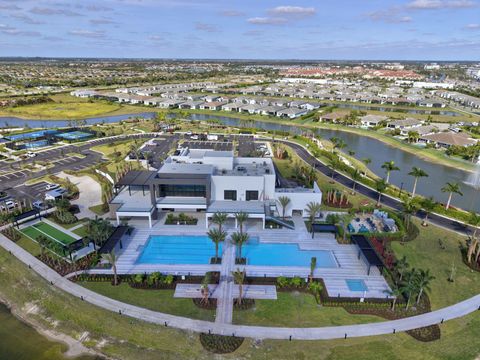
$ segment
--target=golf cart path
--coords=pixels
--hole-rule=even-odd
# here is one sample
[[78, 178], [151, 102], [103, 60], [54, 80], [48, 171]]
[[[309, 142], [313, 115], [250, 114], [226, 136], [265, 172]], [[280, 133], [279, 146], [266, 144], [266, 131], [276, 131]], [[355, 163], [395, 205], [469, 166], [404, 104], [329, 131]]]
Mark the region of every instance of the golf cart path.
[[461, 317], [476, 311], [480, 309], [480, 294], [451, 306], [420, 315], [397, 320], [353, 325], [310, 328], [297, 328], [250, 326], [211, 322], [181, 317], [149, 310], [112, 299], [89, 290], [64, 278], [25, 250], [14, 243], [0, 233], [0, 246], [31, 268], [52, 285], [74, 296], [104, 309], [137, 319], [164, 326], [190, 331], [254, 338], [261, 339], [284, 339], [307, 340], [336, 339], [348, 337], [357, 337], [390, 334], [441, 323], [445, 321]]

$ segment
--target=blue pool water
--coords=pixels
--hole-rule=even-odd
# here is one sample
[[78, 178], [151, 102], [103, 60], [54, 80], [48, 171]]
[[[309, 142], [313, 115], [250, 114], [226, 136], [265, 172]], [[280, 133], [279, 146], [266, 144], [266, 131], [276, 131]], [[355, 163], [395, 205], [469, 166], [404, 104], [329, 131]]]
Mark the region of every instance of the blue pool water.
[[[135, 262], [138, 264], [208, 264], [211, 257], [215, 257], [215, 246], [208, 236], [159, 236], [155, 235], [150, 237], [140, 255]], [[310, 267], [310, 262], [312, 257], [317, 257], [317, 267], [324, 268], [329, 268], [338, 267], [331, 251], [308, 251], [300, 250], [296, 244], [276, 244], [260, 243], [257, 238], [251, 238], [247, 244], [242, 247], [242, 256], [247, 258], [247, 265], [268, 266], [291, 266]], [[221, 256], [222, 248], [220, 243], [219, 256]]]
[[[150, 236], [142, 252], [135, 262], [138, 264], [209, 264], [210, 258], [215, 256], [215, 245], [208, 236], [165, 236]], [[222, 246], [220, 243], [219, 250], [219, 257], [222, 253]]]
[[368, 288], [363, 280], [351, 279], [347, 280], [346, 281], [347, 285], [350, 291], [359, 292], [368, 291]]

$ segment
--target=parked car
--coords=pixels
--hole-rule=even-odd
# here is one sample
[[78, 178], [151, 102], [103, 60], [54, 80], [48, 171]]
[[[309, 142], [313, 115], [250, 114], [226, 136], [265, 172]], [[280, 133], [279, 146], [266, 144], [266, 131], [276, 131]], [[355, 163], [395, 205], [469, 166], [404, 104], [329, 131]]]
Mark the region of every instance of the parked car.
[[60, 185], [56, 184], [47, 184], [46, 189], [48, 191], [59, 188]]
[[27, 152], [26, 156], [32, 158], [36, 156], [37, 156], [37, 154], [32, 152]]
[[18, 203], [12, 200], [8, 200], [3, 203], [0, 208], [4, 211], [7, 210], [12, 210], [16, 208], [18, 204]]
[[194, 140], [198, 140], [199, 138], [199, 136], [197, 135], [194, 135], [190, 136], [190, 139]]
[[37, 200], [32, 203], [32, 207], [38, 210], [43, 210], [47, 209], [47, 205], [43, 202], [41, 200]]

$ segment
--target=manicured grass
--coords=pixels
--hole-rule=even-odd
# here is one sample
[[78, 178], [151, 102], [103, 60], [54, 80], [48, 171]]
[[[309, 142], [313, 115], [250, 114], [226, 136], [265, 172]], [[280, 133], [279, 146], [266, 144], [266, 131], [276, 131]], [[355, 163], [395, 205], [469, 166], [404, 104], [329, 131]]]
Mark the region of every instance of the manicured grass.
[[97, 205], [89, 207], [89, 211], [90, 210], [96, 214], [96, 215], [101, 216], [107, 213], [104, 211], [103, 204], [98, 204], [100, 205]]
[[46, 223], [42, 222], [41, 222], [34, 225], [32, 226], [35, 228], [55, 239], [65, 244], [69, 244], [74, 242], [77, 240], [71, 236], [52, 226]]
[[82, 237], [82, 238], [87, 236], [88, 234], [87, 230], [87, 226], [83, 226], [71, 231], [74, 233]]
[[312, 294], [294, 292], [277, 292], [277, 300], [255, 300], [255, 308], [248, 310], [238, 311], [234, 311], [233, 321], [236, 324], [270, 326], [301, 327], [309, 327], [332, 326], [382, 321], [379, 317], [367, 315], [353, 315], [349, 314], [342, 308], [318, 306]]
[[61, 224], [57, 222], [55, 217], [51, 216], [47, 219], [49, 220], [52, 222], [53, 222], [65, 229], [70, 229], [80, 224], [87, 222], [90, 219], [85, 218], [81, 219], [76, 222], [69, 224]]
[[4, 109], [3, 112], [7, 113], [14, 116], [18, 116], [28, 118], [39, 118], [62, 119], [67, 119], [85, 117], [92, 117], [110, 113], [121, 108], [119, 104], [110, 104], [98, 102], [94, 103], [77, 102], [63, 103], [50, 102], [41, 104], [27, 105]]
[[21, 238], [15, 243], [18, 245], [28, 252], [34, 256], [37, 256], [41, 254], [41, 249], [39, 245], [30, 238], [21, 232], [18, 232], [21, 234]]
[[[459, 247], [461, 244], [465, 245], [466, 237], [450, 231], [440, 228], [431, 225], [425, 228], [421, 227], [418, 220], [414, 220], [420, 229], [420, 235], [414, 240], [404, 244], [397, 242], [392, 242], [392, 248], [398, 258], [406, 256], [411, 266], [417, 269], [429, 269], [431, 273], [436, 278], [431, 283], [431, 288], [430, 297], [432, 308], [435, 309], [450, 305], [480, 293], [480, 273], [472, 271], [463, 263]], [[448, 281], [452, 266], [453, 264], [456, 269], [453, 283]], [[446, 249], [442, 249], [439, 243], [440, 238], [445, 248]]]
[[114, 299], [156, 311], [203, 320], [214, 321], [214, 311], [201, 309], [194, 305], [192, 299], [177, 298], [173, 298], [174, 290], [145, 290], [132, 288], [127, 283], [123, 283], [118, 286], [113, 286], [108, 282], [82, 282], [81, 285], [89, 289]]

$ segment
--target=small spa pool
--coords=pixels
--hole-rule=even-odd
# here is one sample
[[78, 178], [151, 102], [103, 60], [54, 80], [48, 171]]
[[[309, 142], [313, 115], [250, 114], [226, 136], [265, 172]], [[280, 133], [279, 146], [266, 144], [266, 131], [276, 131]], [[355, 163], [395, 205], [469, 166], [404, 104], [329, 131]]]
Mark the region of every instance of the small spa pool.
[[368, 288], [363, 280], [352, 279], [349, 279], [345, 280], [348, 287], [350, 291], [357, 292], [361, 292], [368, 291]]

